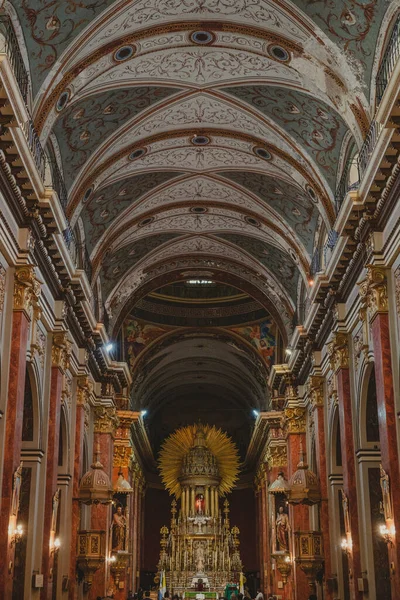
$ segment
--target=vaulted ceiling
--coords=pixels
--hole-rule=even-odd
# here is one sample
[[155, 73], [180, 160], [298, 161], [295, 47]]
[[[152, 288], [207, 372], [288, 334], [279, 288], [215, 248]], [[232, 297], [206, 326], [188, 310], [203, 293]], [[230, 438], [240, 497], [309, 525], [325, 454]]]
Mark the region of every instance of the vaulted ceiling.
[[260, 303], [275, 320], [285, 343], [290, 339], [299, 306], [305, 301], [313, 252], [335, 221], [334, 193], [346, 161], [361, 145], [369, 126], [375, 92], [370, 84], [378, 67], [387, 29], [399, 2], [344, 0], [94, 0], [89, 3], [72, 0], [37, 1], [13, 0], [5, 5], [14, 22], [30, 72], [34, 121], [42, 142], [57, 160], [69, 193], [67, 215], [93, 265], [91, 284], [99, 297], [99, 316], [107, 311], [110, 335], [115, 335], [135, 304], [157, 288], [195, 276], [238, 288]]

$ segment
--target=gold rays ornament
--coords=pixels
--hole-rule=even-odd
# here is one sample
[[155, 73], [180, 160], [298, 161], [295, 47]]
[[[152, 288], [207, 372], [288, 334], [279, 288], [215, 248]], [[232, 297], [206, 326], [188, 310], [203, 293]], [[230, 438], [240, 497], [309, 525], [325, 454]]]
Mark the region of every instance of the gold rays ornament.
[[[158, 464], [162, 480], [169, 493], [177, 498], [181, 497], [181, 486], [179, 480], [181, 473], [183, 460], [185, 456], [194, 445], [198, 425], [191, 425], [179, 429], [169, 436], [163, 444], [160, 452]], [[205, 438], [207, 447], [216, 459], [221, 479], [218, 489], [220, 497], [230, 492], [238, 478], [240, 463], [237, 447], [227, 434], [214, 426], [206, 425], [201, 425]]]

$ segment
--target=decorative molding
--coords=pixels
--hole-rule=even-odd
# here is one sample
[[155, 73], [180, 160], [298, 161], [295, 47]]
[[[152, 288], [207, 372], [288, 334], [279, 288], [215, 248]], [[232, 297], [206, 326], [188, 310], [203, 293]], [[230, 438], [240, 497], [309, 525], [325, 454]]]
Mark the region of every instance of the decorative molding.
[[332, 370], [336, 373], [338, 370], [349, 367], [349, 357], [348, 338], [346, 333], [338, 332], [335, 333], [332, 341], [328, 345], [328, 353], [330, 358], [330, 362]]
[[287, 458], [287, 447], [286, 443], [278, 445], [269, 446], [266, 452], [265, 460], [268, 464], [269, 468], [278, 467], [286, 467], [288, 463]]
[[41, 292], [41, 284], [36, 278], [35, 273], [35, 269], [33, 265], [24, 265], [15, 267], [14, 284], [13, 309], [20, 311], [25, 311], [28, 315], [31, 308], [37, 301]]
[[60, 368], [63, 372], [69, 368], [69, 362], [71, 350], [71, 344], [67, 336], [67, 332], [64, 331], [60, 332], [56, 332], [53, 334], [52, 355], [52, 366]]
[[88, 405], [89, 397], [93, 387], [91, 380], [86, 376], [79, 376], [77, 383], [77, 406], [84, 406]]
[[132, 447], [127, 445], [120, 445], [114, 444], [113, 461], [113, 467], [129, 467], [133, 451]]
[[400, 318], [400, 265], [394, 272], [395, 290], [396, 310], [398, 318]]
[[310, 402], [313, 408], [319, 407], [324, 405], [324, 377], [313, 375], [309, 377], [307, 384], [307, 391]]
[[359, 283], [359, 292], [364, 306], [368, 307], [369, 317], [370, 322], [374, 319], [377, 314], [388, 312], [388, 303], [387, 280], [386, 269], [382, 267], [378, 267], [373, 265], [367, 265], [367, 278]]
[[287, 432], [290, 434], [295, 434], [306, 433], [306, 412], [305, 408], [301, 407], [295, 407], [291, 408], [284, 408], [284, 422], [286, 426]]
[[0, 264], [0, 313], [2, 313], [4, 308], [5, 291], [6, 281], [6, 270], [4, 266]]
[[108, 433], [114, 435], [119, 423], [119, 421], [116, 410], [114, 406], [99, 406], [94, 409], [95, 414], [94, 431], [97, 433]]

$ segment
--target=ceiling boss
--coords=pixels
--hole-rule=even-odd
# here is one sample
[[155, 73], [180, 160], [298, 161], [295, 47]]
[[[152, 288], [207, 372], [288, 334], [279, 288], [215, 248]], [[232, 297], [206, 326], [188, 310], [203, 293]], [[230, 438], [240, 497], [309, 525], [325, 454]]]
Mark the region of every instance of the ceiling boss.
[[232, 440], [223, 432], [215, 427], [199, 424], [182, 428], [173, 433], [164, 443], [160, 453], [159, 467], [163, 483], [174, 498], [171, 511], [172, 516], [170, 530], [163, 526], [162, 533], [159, 570], [165, 573], [167, 587], [175, 592], [185, 592], [185, 597], [194, 597], [203, 591], [207, 592], [207, 597], [216, 597], [225, 591], [226, 586], [232, 586], [239, 582], [242, 566], [239, 552], [238, 527], [230, 528], [228, 499], [225, 499], [221, 512], [220, 499], [231, 491], [237, 479], [240, 465], [238, 451]]

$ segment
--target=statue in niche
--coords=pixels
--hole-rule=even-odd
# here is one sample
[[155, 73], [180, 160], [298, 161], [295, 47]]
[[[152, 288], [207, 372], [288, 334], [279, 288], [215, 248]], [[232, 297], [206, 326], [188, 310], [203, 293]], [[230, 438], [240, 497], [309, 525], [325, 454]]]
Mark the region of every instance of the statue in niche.
[[199, 544], [196, 550], [196, 556], [195, 554], [196, 560], [196, 569], [197, 573], [203, 573], [205, 564], [204, 561], [205, 560], [204, 551], [203, 545]]
[[23, 463], [21, 462], [19, 466], [14, 473], [13, 484], [13, 492], [11, 510], [11, 515], [17, 517], [19, 508], [20, 499], [20, 495], [22, 480], [22, 469]]
[[342, 503], [344, 521], [344, 525], [346, 536], [347, 537], [351, 536], [350, 518], [349, 511], [349, 503], [348, 498], [345, 493], [343, 489], [341, 489]]
[[126, 519], [123, 513], [123, 509], [121, 505], [118, 505], [117, 509], [113, 516], [112, 529], [112, 551], [125, 551], [126, 534]]
[[195, 503], [196, 509], [196, 513], [199, 515], [203, 515], [204, 513], [204, 505], [205, 503], [203, 494], [198, 494], [196, 497]]
[[380, 482], [382, 494], [382, 498], [383, 512], [385, 520], [389, 521], [393, 519], [393, 514], [391, 498], [390, 494], [390, 490], [389, 477], [381, 465], [380, 466]]
[[289, 549], [289, 538], [290, 526], [289, 519], [287, 514], [284, 510], [284, 506], [280, 506], [278, 510], [276, 522], [276, 535], [277, 541], [279, 545], [279, 550], [288, 551]]
[[60, 489], [58, 488], [53, 496], [52, 507], [52, 512], [51, 531], [52, 531], [56, 532], [57, 528], [57, 524], [58, 510], [60, 498]]

